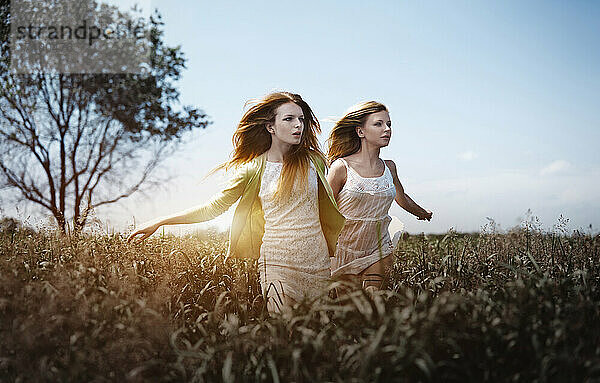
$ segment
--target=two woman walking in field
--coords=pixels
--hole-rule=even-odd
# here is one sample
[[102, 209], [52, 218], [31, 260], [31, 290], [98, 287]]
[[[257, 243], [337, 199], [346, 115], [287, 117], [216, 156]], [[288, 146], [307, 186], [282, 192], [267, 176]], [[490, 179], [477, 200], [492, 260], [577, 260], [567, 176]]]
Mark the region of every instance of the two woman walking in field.
[[[377, 127], [369, 116], [382, 110], [358, 108], [352, 120], [348, 114], [338, 122], [330, 138], [329, 159], [336, 160], [327, 180], [325, 155], [320, 151], [316, 135], [320, 132], [320, 126], [310, 107], [299, 95], [283, 92], [269, 94], [249, 108], [238, 125], [233, 137], [234, 149], [231, 160], [220, 167], [235, 168], [235, 174], [227, 187], [205, 204], [143, 226], [130, 235], [129, 241], [141, 234], [140, 240], [146, 239], [162, 225], [194, 223], [210, 220], [223, 213], [239, 199], [230, 230], [228, 254], [235, 257], [258, 259], [260, 281], [269, 311], [279, 311], [283, 305], [290, 305], [306, 297], [315, 297], [325, 292], [331, 273], [330, 266], [335, 266], [334, 275], [345, 275], [360, 281], [368, 280], [368, 285], [379, 287], [382, 278], [369, 275], [383, 273], [384, 266], [390, 261], [391, 248], [388, 243], [387, 220], [381, 216], [389, 207], [394, 196], [400, 205], [422, 219], [430, 219], [432, 214], [419, 207], [405, 195], [393, 169], [392, 177], [395, 193], [388, 187], [381, 196], [377, 193], [358, 194], [351, 173], [355, 169], [366, 177], [381, 171], [381, 165], [377, 164], [379, 149], [389, 143], [389, 114], [382, 123], [388, 128]], [[386, 256], [376, 260], [369, 252], [374, 241], [381, 245], [383, 239]], [[374, 216], [379, 224], [356, 225], [357, 219], [372, 223]], [[358, 137], [358, 142], [349, 132], [352, 123]], [[348, 164], [346, 175], [338, 163]], [[338, 201], [341, 210], [350, 216], [347, 222], [338, 207]], [[387, 167], [379, 178], [388, 176]], [[354, 140], [351, 146], [344, 144], [349, 139]], [[357, 259], [368, 257], [366, 262]], [[387, 140], [380, 138], [387, 134]]]
[[163, 225], [203, 222], [214, 218], [224, 212], [239, 199], [230, 230], [228, 253], [235, 257], [258, 259], [261, 286], [266, 297], [269, 311], [278, 311], [282, 305], [290, 305], [304, 297], [314, 297], [325, 291], [330, 275], [329, 257], [334, 255], [337, 238], [344, 224], [344, 217], [339, 213], [325, 174], [326, 168], [324, 154], [320, 151], [316, 135], [320, 132], [320, 126], [309, 105], [298, 95], [285, 92], [271, 93], [256, 103], [244, 114], [233, 136], [234, 149], [231, 160], [222, 166], [226, 168], [234, 167], [236, 171], [228, 187], [214, 197], [206, 204], [163, 219], [143, 227], [131, 234], [130, 240], [140, 234], [142, 241]]

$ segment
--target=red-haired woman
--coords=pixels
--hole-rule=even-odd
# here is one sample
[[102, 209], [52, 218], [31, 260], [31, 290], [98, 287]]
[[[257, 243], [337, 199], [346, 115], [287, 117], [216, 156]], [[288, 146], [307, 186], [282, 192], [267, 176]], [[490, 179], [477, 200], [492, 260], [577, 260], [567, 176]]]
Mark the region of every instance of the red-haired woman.
[[332, 277], [358, 282], [368, 290], [381, 288], [385, 270], [391, 265], [393, 248], [388, 229], [391, 219], [388, 212], [394, 199], [403, 208], [416, 216], [421, 220], [430, 220], [433, 214], [416, 204], [405, 192], [398, 178], [395, 163], [391, 160], [383, 160], [379, 157], [380, 149], [388, 145], [391, 137], [391, 121], [387, 108], [381, 103], [370, 101], [353, 106], [335, 125], [328, 140], [329, 146], [328, 155], [331, 166], [328, 179], [340, 211], [347, 220], [338, 240], [335, 256], [331, 261]]
[[228, 253], [235, 257], [258, 259], [261, 284], [267, 299], [269, 311], [279, 311], [282, 305], [288, 305], [307, 297], [312, 298], [322, 293], [330, 276], [330, 256], [334, 255], [337, 238], [344, 224], [344, 219], [337, 209], [334, 197], [325, 175], [325, 156], [320, 150], [316, 136], [320, 131], [319, 123], [308, 104], [298, 95], [285, 92], [276, 92], [268, 95], [253, 104], [243, 116], [233, 136], [234, 149], [231, 160], [221, 167], [235, 168], [236, 172], [228, 187], [217, 195], [208, 203], [162, 219], [141, 228], [130, 235], [129, 241], [140, 234], [143, 241], [163, 225], [195, 223], [210, 220], [224, 212], [240, 198], [231, 227]]

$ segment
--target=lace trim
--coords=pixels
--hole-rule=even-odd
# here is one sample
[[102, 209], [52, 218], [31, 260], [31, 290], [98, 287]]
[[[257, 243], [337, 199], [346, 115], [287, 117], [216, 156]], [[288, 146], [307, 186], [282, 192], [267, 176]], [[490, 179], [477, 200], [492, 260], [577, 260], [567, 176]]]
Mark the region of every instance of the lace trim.
[[347, 170], [347, 180], [342, 190], [346, 189], [346, 190], [355, 192], [372, 194], [386, 192], [395, 187], [391, 173], [384, 161], [384, 171], [382, 175], [374, 178], [362, 177], [342, 158], [339, 159], [344, 163]]

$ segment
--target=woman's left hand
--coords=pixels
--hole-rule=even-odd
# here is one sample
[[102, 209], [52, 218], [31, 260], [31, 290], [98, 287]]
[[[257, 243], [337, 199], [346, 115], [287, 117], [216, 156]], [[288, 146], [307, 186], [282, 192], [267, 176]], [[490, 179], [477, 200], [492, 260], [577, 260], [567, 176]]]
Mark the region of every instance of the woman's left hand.
[[419, 220], [425, 220], [430, 221], [432, 217], [433, 213], [431, 211], [427, 210], [425, 210], [425, 214], [422, 215], [417, 218]]

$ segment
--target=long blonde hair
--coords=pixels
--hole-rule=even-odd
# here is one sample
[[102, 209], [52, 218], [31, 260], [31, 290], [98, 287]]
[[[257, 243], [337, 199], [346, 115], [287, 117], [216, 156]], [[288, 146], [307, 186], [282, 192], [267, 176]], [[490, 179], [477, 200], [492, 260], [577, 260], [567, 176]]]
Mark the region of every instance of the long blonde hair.
[[264, 153], [271, 147], [272, 141], [271, 135], [266, 128], [267, 123], [274, 123], [277, 109], [281, 105], [292, 102], [301, 107], [304, 117], [304, 127], [300, 143], [292, 146], [289, 152], [284, 156], [283, 167], [275, 194], [276, 199], [282, 198], [287, 199], [290, 195], [293, 187], [297, 172], [300, 172], [300, 186], [306, 189], [308, 182], [307, 177], [311, 152], [325, 162], [325, 156], [319, 147], [317, 136], [321, 131], [320, 124], [308, 104], [302, 99], [300, 95], [287, 92], [273, 92], [260, 99], [247, 102], [246, 105], [251, 105], [241, 119], [233, 136], [232, 141], [234, 148], [229, 161], [219, 167], [227, 169], [245, 164]]
[[355, 105], [349, 108], [344, 116], [336, 122], [327, 141], [328, 143], [328, 156], [329, 164], [339, 158], [348, 156], [360, 150], [361, 145], [361, 141], [356, 131], [356, 127], [362, 127], [364, 124], [368, 115], [382, 111], [388, 111], [385, 105], [375, 101], [366, 101]]

